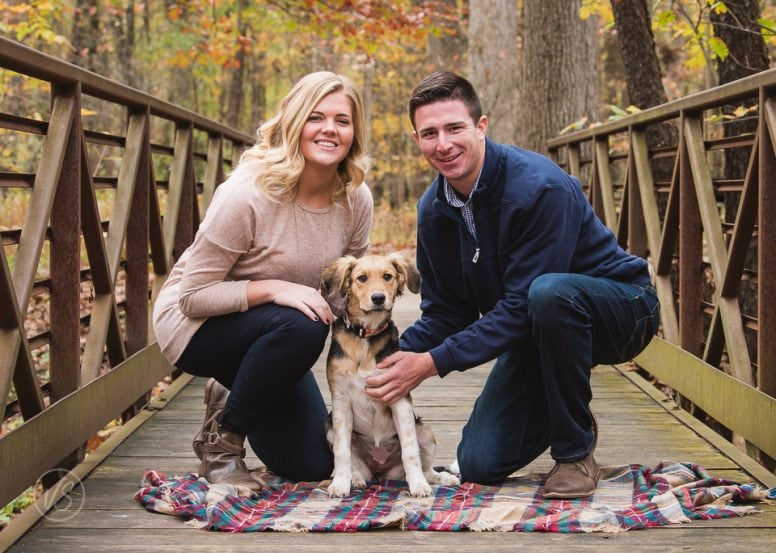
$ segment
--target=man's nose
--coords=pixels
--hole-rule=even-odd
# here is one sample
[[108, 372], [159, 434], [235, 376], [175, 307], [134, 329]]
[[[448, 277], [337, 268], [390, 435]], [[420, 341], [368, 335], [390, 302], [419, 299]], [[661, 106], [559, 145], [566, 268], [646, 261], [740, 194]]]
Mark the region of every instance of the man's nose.
[[437, 137], [437, 149], [444, 151], [449, 149], [451, 145], [451, 142], [447, 136], [445, 132], [440, 132]]

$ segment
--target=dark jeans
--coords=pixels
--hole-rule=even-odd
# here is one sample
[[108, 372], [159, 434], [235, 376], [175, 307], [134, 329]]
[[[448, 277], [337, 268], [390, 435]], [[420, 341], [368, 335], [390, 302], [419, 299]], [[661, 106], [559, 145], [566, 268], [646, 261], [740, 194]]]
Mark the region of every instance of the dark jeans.
[[232, 430], [246, 435], [252, 448], [271, 471], [291, 479], [316, 481], [329, 478], [333, 469], [333, 457], [325, 437], [325, 422], [328, 415], [324, 400], [310, 369], [322, 352], [329, 329], [328, 325], [313, 321], [296, 309], [265, 303], [243, 312], [210, 317], [196, 333], [177, 363], [178, 368], [195, 376], [214, 377], [231, 391], [220, 422]]
[[464, 429], [457, 456], [463, 480], [481, 483], [499, 482], [516, 470], [528, 464], [549, 447], [551, 455], [557, 461], [574, 461], [585, 457], [593, 447], [592, 415], [589, 406], [592, 396], [590, 384], [591, 368], [596, 365], [625, 362], [643, 350], [657, 331], [659, 323], [659, 305], [654, 288], [574, 274], [546, 274], [536, 279], [529, 288], [528, 306], [533, 338], [498, 357]]

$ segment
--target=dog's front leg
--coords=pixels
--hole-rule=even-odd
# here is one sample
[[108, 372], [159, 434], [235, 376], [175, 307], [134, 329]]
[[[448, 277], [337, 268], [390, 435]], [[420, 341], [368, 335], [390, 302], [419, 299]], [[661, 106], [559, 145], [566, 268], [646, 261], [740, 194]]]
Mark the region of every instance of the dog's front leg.
[[392, 415], [400, 441], [402, 458], [405, 474], [411, 495], [418, 497], [430, 496], [433, 492], [423, 473], [419, 445], [415, 425], [415, 417], [411, 402], [407, 398], [403, 398], [391, 405]]
[[332, 422], [334, 466], [332, 481], [328, 488], [328, 496], [333, 497], [343, 497], [350, 494], [352, 474], [351, 445], [353, 422], [353, 414], [348, 394], [337, 394], [332, 397]]

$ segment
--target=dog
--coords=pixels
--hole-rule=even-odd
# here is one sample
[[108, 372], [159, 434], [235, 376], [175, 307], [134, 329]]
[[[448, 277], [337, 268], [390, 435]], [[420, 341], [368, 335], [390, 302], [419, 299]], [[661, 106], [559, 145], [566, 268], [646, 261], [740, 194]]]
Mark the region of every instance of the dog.
[[365, 393], [365, 377], [377, 374], [376, 363], [398, 350], [398, 330], [391, 317], [394, 303], [406, 288], [415, 293], [419, 291], [420, 275], [414, 264], [399, 253], [386, 256], [370, 255], [358, 259], [348, 256], [337, 259], [323, 270], [321, 293], [332, 303], [344, 300], [342, 315], [332, 324], [331, 344], [327, 358], [327, 379], [331, 394], [332, 407], [327, 428], [327, 438], [334, 454], [334, 469], [328, 491], [330, 498], [347, 496], [353, 488], [363, 488], [371, 478], [406, 480], [412, 497], [424, 497], [432, 494], [431, 484], [454, 485], [461, 483], [457, 477], [446, 472], [438, 472], [431, 466], [437, 447], [434, 433], [415, 415], [409, 395], [389, 406], [373, 399]]

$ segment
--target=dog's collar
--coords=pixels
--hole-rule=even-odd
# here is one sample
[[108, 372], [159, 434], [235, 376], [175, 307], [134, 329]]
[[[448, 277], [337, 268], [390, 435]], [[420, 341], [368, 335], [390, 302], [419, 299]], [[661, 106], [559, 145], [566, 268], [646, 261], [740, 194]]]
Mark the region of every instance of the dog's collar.
[[362, 338], [372, 337], [380, 334], [386, 330], [390, 325], [390, 319], [383, 325], [377, 328], [372, 329], [359, 325], [353, 324], [348, 318], [346, 313], [343, 313], [342, 318], [345, 328]]

